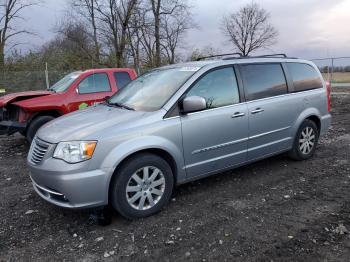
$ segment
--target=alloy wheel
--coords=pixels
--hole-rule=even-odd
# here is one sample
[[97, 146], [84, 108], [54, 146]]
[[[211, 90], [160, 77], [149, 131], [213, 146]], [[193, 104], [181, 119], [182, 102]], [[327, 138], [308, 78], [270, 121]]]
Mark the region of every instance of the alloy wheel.
[[147, 166], [137, 170], [130, 178], [127, 184], [126, 191], [126, 197], [129, 205], [137, 210], [146, 210], [151, 208], [159, 202], [162, 197], [164, 193], [165, 187], [165, 180], [164, 175], [161, 170], [153, 166]]
[[305, 127], [302, 131], [299, 138], [299, 148], [301, 153], [305, 155], [309, 154], [313, 149], [315, 145], [316, 137], [314, 129], [311, 127]]

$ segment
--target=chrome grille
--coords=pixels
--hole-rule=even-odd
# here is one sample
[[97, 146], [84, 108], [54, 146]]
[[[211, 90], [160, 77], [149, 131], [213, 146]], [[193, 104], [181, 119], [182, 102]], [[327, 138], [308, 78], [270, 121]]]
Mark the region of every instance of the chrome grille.
[[36, 138], [35, 138], [32, 143], [31, 152], [31, 162], [37, 165], [38, 164], [42, 161], [49, 147], [49, 144]]

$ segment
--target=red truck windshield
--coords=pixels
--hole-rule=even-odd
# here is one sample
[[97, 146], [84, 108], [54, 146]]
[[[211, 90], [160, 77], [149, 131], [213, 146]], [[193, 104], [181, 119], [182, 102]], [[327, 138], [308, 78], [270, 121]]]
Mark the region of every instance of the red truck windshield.
[[82, 72], [83, 71], [77, 71], [69, 74], [64, 77], [48, 89], [56, 92], [58, 92], [57, 93], [66, 91], [73, 82], [79, 77]]

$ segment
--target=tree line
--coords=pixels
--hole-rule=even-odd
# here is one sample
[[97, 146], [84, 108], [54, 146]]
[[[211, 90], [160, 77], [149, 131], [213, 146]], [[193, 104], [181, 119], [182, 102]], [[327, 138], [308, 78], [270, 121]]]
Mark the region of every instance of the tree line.
[[[0, 69], [16, 71], [28, 67], [32, 70], [40, 70], [47, 61], [51, 70], [57, 70], [68, 71], [96, 67], [134, 67], [138, 72], [168, 64], [173, 64], [185, 60], [195, 60], [199, 57], [220, 52], [220, 44], [216, 47], [195, 48], [192, 52], [185, 50], [187, 46], [186, 35], [190, 29], [198, 27], [193, 18], [193, 8], [187, 0], [68, 0], [69, 5], [66, 14], [58, 21], [54, 29], [55, 37], [36, 50], [27, 52], [23, 54], [16, 49], [10, 49], [19, 44], [11, 41], [16, 35], [35, 33], [28, 30], [15, 28], [13, 23], [21, 17], [23, 10], [37, 4], [39, 0], [0, 0]], [[270, 14], [256, 3], [250, 3], [227, 16], [223, 16], [220, 27], [228, 42], [232, 44], [232, 49], [244, 56], [263, 48], [270, 46], [276, 42], [277, 32], [269, 22]], [[5, 49], [12, 50], [5, 56]]]

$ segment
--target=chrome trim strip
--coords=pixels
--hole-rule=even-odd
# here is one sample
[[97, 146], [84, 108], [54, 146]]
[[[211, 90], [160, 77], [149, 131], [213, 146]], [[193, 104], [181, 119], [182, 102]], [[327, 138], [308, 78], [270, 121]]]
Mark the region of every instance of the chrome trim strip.
[[200, 149], [194, 150], [191, 154], [193, 155], [217, 149], [228, 146], [243, 142], [247, 141], [251, 139], [255, 139], [260, 137], [268, 135], [282, 131], [286, 130], [290, 128], [290, 126], [279, 129], [278, 129], [264, 133], [249, 137], [232, 141], [230, 142], [224, 143], [217, 145]]
[[289, 129], [292, 126], [290, 126], [282, 128], [267, 132], [252, 136], [249, 137], [249, 139], [254, 139], [264, 136], [268, 135], [282, 131]]
[[225, 143], [213, 146], [200, 149], [195, 150], [191, 153], [192, 155], [209, 151], [224, 147], [232, 145], [239, 143], [244, 142], [248, 140], [248, 138], [242, 138], [244, 139], [240, 139]]
[[292, 137], [289, 137], [282, 139], [272, 142], [261, 145], [251, 148], [248, 149], [248, 153], [249, 152], [259, 149], [269, 146], [280, 143], [285, 141], [292, 140]]
[[246, 151], [248, 150], [244, 150], [237, 152], [214, 158], [199, 162], [185, 166], [185, 169], [193, 167], [204, 164], [215, 161], [230, 157], [244, 153], [248, 152]]

